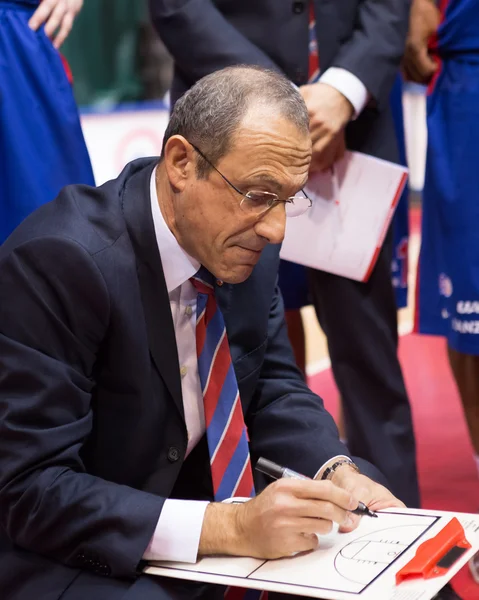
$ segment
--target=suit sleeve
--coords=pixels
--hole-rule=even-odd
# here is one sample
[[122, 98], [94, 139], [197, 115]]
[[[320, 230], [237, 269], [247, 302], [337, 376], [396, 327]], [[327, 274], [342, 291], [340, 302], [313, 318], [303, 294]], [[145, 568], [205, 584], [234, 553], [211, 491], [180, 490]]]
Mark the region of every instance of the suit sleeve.
[[86, 472], [81, 450], [93, 427], [92, 406], [92, 391], [95, 384], [94, 367], [109, 321], [109, 295], [102, 276], [92, 257], [75, 242], [54, 236], [47, 238], [38, 238], [20, 245], [0, 260], [0, 518], [0, 524], [13, 542], [24, 549], [51, 557], [70, 566], [90, 568], [101, 574], [123, 577], [133, 576], [155, 529], [164, 502], [162, 498], [98, 478]]
[[252, 407], [246, 418], [249, 431], [251, 455], [254, 462], [262, 456], [313, 478], [325, 462], [338, 455], [350, 456], [348, 449], [340, 442], [338, 432], [332, 417], [326, 410], [321, 399], [308, 388], [295, 364], [293, 353], [288, 339], [284, 315], [283, 301], [278, 287], [276, 287], [269, 316], [267, 347]]
[[409, 20], [409, 15], [411, 0], [360, 0], [358, 9], [356, 25], [352, 36], [342, 44], [338, 53], [334, 59], [331, 66], [345, 69], [358, 77], [378, 104], [384, 106], [389, 102], [389, 95], [403, 55]]
[[225, 67], [238, 64], [254, 64], [278, 71], [278, 67], [265, 53], [252, 43], [227, 21], [211, 0], [149, 0], [150, 9], [152, 20], [162, 40], [173, 57], [178, 68], [189, 81], [191, 85], [204, 76]]

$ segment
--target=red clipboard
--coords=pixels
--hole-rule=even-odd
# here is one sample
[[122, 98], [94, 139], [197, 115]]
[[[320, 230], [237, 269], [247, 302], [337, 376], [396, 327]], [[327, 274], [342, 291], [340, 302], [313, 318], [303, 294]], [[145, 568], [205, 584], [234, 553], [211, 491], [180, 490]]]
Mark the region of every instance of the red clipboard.
[[428, 579], [445, 575], [453, 565], [471, 546], [467, 540], [462, 526], [455, 516], [435, 537], [424, 542], [419, 546], [413, 559], [406, 564], [396, 575], [396, 585], [404, 581], [417, 578]]

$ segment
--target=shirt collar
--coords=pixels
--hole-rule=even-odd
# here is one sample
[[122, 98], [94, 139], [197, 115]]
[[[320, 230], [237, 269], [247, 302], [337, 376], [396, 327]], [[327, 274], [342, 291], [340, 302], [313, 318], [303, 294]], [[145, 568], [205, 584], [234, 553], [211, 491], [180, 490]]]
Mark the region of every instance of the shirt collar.
[[199, 262], [189, 255], [183, 250], [166, 224], [159, 205], [156, 187], [156, 167], [152, 173], [150, 183], [150, 191], [152, 214], [155, 232], [158, 248], [160, 255], [168, 293], [180, 286], [192, 277], [198, 270], [201, 266]]

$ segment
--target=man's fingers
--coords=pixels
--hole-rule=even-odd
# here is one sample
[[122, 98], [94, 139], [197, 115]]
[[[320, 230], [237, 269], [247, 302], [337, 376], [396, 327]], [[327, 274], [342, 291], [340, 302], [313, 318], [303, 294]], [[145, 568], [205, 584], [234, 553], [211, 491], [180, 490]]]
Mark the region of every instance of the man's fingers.
[[326, 535], [331, 532], [333, 526], [333, 522], [328, 520], [322, 519], [307, 518], [303, 518], [298, 521], [298, 529], [301, 533], [310, 535], [315, 534], [322, 535]]
[[45, 33], [48, 37], [52, 39], [56, 31], [59, 27], [67, 11], [67, 6], [63, 1], [58, 3], [52, 12], [45, 25]]
[[404, 508], [407, 506], [403, 502], [389, 493], [386, 493], [383, 498], [373, 501], [367, 507], [374, 511], [383, 510], [387, 508]]
[[414, 77], [409, 68], [409, 63], [405, 60], [404, 59], [401, 65], [401, 72], [403, 77], [405, 81], [409, 81], [413, 82], [415, 81]]
[[[362, 517], [359, 516], [352, 513], [349, 513], [350, 517], [348, 521], [344, 523], [340, 524], [339, 531], [343, 533], [347, 533], [352, 531], [357, 528], [359, 524]], [[369, 517], [364, 517], [367, 518]]]
[[294, 495], [298, 498], [320, 501], [327, 501], [345, 510], [355, 509], [358, 503], [350, 492], [335, 485], [330, 481], [303, 480], [296, 482], [302, 484], [295, 487]]
[[322, 172], [326, 171], [331, 168], [335, 161], [336, 151], [336, 147], [330, 143], [322, 152], [318, 153], [313, 152], [313, 154], [310, 166], [310, 172]]
[[407, 79], [416, 83], [422, 83], [422, 77], [418, 69], [417, 61], [417, 57], [410, 55], [412, 54], [407, 52], [403, 60], [403, 70], [405, 71]]
[[302, 534], [298, 535], [297, 540], [295, 544], [295, 548], [294, 553], [305, 552], [315, 550], [318, 546], [318, 539], [314, 532], [309, 534]]
[[438, 67], [436, 62], [430, 55], [426, 49], [423, 49], [418, 57], [417, 64], [418, 70], [424, 79], [429, 80], [434, 74]]
[[31, 29], [36, 30], [44, 23], [55, 7], [56, 0], [43, 0], [38, 7], [29, 20], [28, 24]]
[[339, 137], [337, 146], [336, 147], [336, 151], [334, 157], [334, 163], [335, 163], [343, 158], [345, 154], [346, 150], [346, 145], [345, 141], [344, 134]]
[[69, 34], [71, 30], [73, 25], [74, 17], [71, 12], [67, 12], [62, 20], [61, 27], [53, 42], [55, 48], [59, 49]]
[[[326, 530], [320, 533], [329, 533], [331, 523], [334, 522], [340, 525], [349, 523], [351, 513], [331, 502], [319, 500], [300, 500], [299, 498], [295, 504], [295, 512], [303, 519], [308, 519], [329, 524], [327, 527], [325, 525]], [[313, 531], [318, 532], [320, 531], [312, 529]]]
[[422, 47], [412, 47], [407, 50], [403, 63], [403, 67], [406, 72], [407, 79], [417, 83], [426, 84], [429, 82], [439, 66], [434, 59], [428, 52], [426, 47], [420, 46]]
[[310, 120], [310, 130], [311, 140], [313, 145], [320, 141], [324, 141], [324, 143], [328, 143], [328, 140], [331, 140], [333, 136], [328, 126], [323, 122], [316, 121]]

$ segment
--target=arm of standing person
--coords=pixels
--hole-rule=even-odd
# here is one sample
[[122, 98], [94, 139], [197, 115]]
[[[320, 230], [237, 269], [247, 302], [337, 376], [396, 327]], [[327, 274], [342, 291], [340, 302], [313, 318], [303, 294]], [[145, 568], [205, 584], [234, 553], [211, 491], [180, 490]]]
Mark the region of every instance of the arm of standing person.
[[428, 84], [438, 68], [437, 63], [431, 55], [429, 51], [429, 42], [432, 36], [437, 32], [441, 19], [441, 14], [436, 4], [436, 0], [413, 0], [408, 34], [405, 53], [402, 65], [404, 75], [406, 80], [422, 84]]
[[356, 76], [364, 85], [373, 99], [379, 107], [388, 105], [390, 92], [404, 52], [404, 46], [408, 28], [411, 0], [364, 0], [358, 4], [355, 29], [349, 39], [345, 40], [332, 62], [331, 67], [343, 68]]
[[45, 34], [51, 39], [53, 44], [58, 50], [68, 36], [72, 28], [74, 20], [80, 11], [83, 5], [83, 0], [42, 0], [38, 7], [29, 20], [29, 25], [35, 32], [40, 26], [44, 25]]
[[192, 85], [199, 79], [214, 71], [236, 64], [252, 64], [275, 70], [279, 70], [276, 64], [259, 48], [251, 42], [227, 21], [211, 0], [149, 0], [151, 18], [162, 40], [172, 55], [178, 68]]
[[320, 171], [329, 169], [345, 152], [344, 129], [353, 116], [358, 116], [370, 98], [380, 107], [389, 102], [389, 94], [402, 57], [407, 29], [410, 4], [410, 0], [386, 0], [380, 3], [373, 0], [366, 0], [359, 5], [355, 28], [352, 35], [342, 44], [330, 67], [323, 75], [318, 83], [302, 86], [301, 91], [310, 115], [313, 154], [310, 171]]

